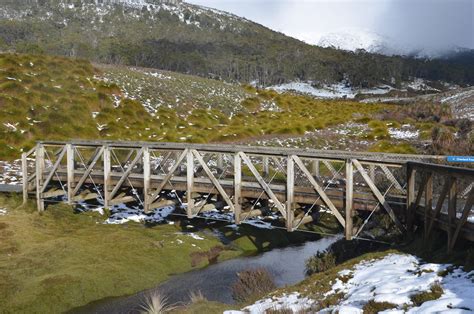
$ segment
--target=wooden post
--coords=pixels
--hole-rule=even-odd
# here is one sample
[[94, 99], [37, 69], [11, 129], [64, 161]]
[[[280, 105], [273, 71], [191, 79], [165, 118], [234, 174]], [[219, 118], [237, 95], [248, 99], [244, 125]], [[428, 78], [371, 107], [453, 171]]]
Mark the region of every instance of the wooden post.
[[428, 177], [426, 186], [425, 187], [425, 201], [424, 222], [424, 236], [426, 242], [427, 240], [428, 231], [429, 219], [432, 214], [433, 216], [433, 207], [432, 209], [433, 201], [433, 173], [428, 173]]
[[104, 175], [104, 183], [103, 187], [104, 191], [104, 208], [108, 208], [111, 206], [109, 205], [110, 199], [110, 183], [111, 163], [111, 152], [109, 146], [105, 146], [103, 151]]
[[28, 180], [27, 155], [26, 153], [22, 153], [22, 181], [23, 201], [23, 205], [27, 203], [28, 199]]
[[375, 174], [376, 166], [372, 164], [370, 164], [369, 167], [369, 172], [370, 178], [375, 184]]
[[241, 165], [241, 158], [238, 152], [234, 156], [234, 217], [236, 225], [241, 223], [241, 210], [242, 212], [241, 199], [242, 178]]
[[36, 148], [36, 190], [37, 204], [37, 208], [39, 212], [43, 212], [44, 210], [44, 200], [42, 197], [43, 180], [43, 176], [45, 165], [45, 159], [44, 161], [45, 151], [44, 147], [42, 144], [38, 144]]
[[317, 178], [320, 177], [320, 164], [319, 160], [313, 160], [311, 163], [311, 167], [313, 176]]
[[187, 155], [187, 193], [186, 191], [187, 197], [187, 210], [186, 210], [188, 218], [193, 218], [194, 214], [194, 200], [192, 196], [194, 188], [194, 156], [191, 150], [188, 150]]
[[264, 176], [268, 176], [269, 174], [269, 158], [266, 156], [264, 156], [262, 160], [263, 166], [263, 174]]
[[74, 173], [75, 171], [74, 166], [75, 152], [73, 147], [72, 144], [66, 144], [66, 148], [67, 170], [67, 193], [68, 205], [72, 205], [73, 201], [74, 179]]
[[294, 194], [295, 178], [295, 174], [294, 161], [293, 156], [289, 155], [287, 159], [287, 188], [286, 217], [287, 232], [293, 232], [294, 210]]
[[224, 170], [224, 160], [223, 156], [224, 157], [223, 153], [218, 153], [217, 156], [217, 166], [219, 170]]
[[150, 191], [151, 175], [150, 154], [149, 149], [148, 147], [144, 147], [143, 154], [143, 167], [144, 185], [143, 189], [144, 205], [144, 212], [147, 213], [150, 211], [150, 203], [151, 205], [150, 198]]
[[351, 159], [346, 161], [346, 183], [345, 190], [346, 188], [345, 195], [346, 193], [345, 202], [345, 216], [346, 214], [345, 220], [346, 224], [345, 225], [345, 234], [346, 240], [352, 240], [353, 234], [353, 164]]
[[454, 179], [454, 181], [449, 191], [448, 198], [448, 253], [451, 253], [452, 249], [451, 244], [453, 241], [453, 233], [455, 225], [456, 218], [456, 214], [457, 192], [457, 183]]
[[411, 234], [414, 230], [414, 217], [416, 208], [413, 208], [415, 197], [416, 170], [412, 168], [411, 164], [407, 164], [407, 197], [406, 212], [405, 216], [407, 225], [408, 232]]

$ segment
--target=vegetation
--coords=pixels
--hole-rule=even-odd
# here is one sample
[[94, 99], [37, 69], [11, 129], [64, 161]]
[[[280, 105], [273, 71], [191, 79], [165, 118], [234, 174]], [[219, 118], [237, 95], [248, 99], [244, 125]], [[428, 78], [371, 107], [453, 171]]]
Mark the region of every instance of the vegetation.
[[240, 302], [244, 302], [253, 299], [258, 298], [268, 293], [276, 288], [275, 284], [270, 273], [266, 270], [262, 268], [256, 269], [251, 269], [243, 271], [238, 273], [238, 278], [237, 282], [233, 285], [232, 290], [233, 297], [236, 301]]
[[390, 57], [362, 52], [354, 53], [313, 46], [284, 35], [247, 20], [186, 4], [164, 10], [150, 4], [141, 8], [118, 5], [105, 5], [98, 11], [93, 1], [83, 0], [71, 2], [63, 0], [19, 1], [1, 0], [5, 14], [0, 20], [0, 49], [5, 51], [12, 50], [25, 53], [43, 53], [87, 58], [96, 62], [157, 68], [209, 77], [245, 82], [256, 81], [264, 86], [297, 80], [331, 83], [347, 79], [354, 85], [364, 87], [384, 83], [398, 83], [411, 77], [419, 77], [436, 80], [444, 80], [465, 84], [474, 82], [472, 56], [463, 54], [462, 58], [447, 60], [421, 60], [399, 57]]
[[[126, 295], [150, 288], [167, 279], [172, 274], [181, 273], [192, 269], [192, 253], [199, 251], [199, 247], [205, 251], [221, 244], [217, 238], [201, 235], [205, 240], [195, 240], [190, 237], [180, 235], [181, 228], [177, 225], [161, 225], [155, 228], [147, 228], [140, 224], [114, 225], [106, 225], [102, 223], [104, 218], [92, 213], [74, 214], [71, 208], [65, 204], [52, 205], [41, 215], [34, 210], [34, 203], [19, 207], [21, 201], [19, 197], [1, 195], [0, 200], [0, 208], [6, 208], [7, 214], [0, 217], [0, 294], [2, 301], [1, 312], [60, 313], [104, 297]], [[244, 252], [238, 246], [250, 241], [244, 236], [238, 241], [233, 240], [221, 255], [220, 259], [236, 257]], [[208, 265], [206, 260], [196, 265], [202, 267]], [[246, 244], [246, 251], [250, 251], [250, 244]], [[258, 249], [254, 245], [254, 252]]]
[[157, 292], [156, 292], [148, 296], [145, 302], [142, 306], [143, 311], [140, 313], [145, 314], [162, 314], [167, 313], [175, 309], [175, 306], [169, 304], [167, 298], [159, 293]]
[[310, 258], [306, 261], [306, 273], [308, 276], [331, 269], [332, 268], [336, 265], [336, 259], [334, 255], [335, 254], [329, 253], [331, 252], [325, 253], [318, 252], [317, 254]]
[[428, 301], [435, 300], [440, 298], [444, 292], [440, 284], [436, 283], [431, 286], [430, 291], [427, 291], [421, 292], [410, 297], [411, 301], [417, 306], [419, 306], [424, 303]]
[[[179, 109], [182, 104], [171, 104], [153, 107], [154, 112], [148, 112], [142, 104], [129, 98], [139, 98], [131, 91], [128, 99], [117, 83], [94, 78], [105, 74], [94, 68], [88, 61], [38, 55], [0, 54], [0, 132], [4, 135], [0, 139], [0, 159], [18, 158], [21, 149], [30, 149], [36, 140], [68, 140], [72, 138], [196, 142], [228, 142], [267, 135], [299, 135], [305, 132], [340, 124], [353, 120], [355, 115], [370, 116], [393, 107], [388, 105], [369, 105], [346, 101], [330, 101], [316, 100], [309, 97], [289, 94], [278, 94], [272, 91], [229, 88], [232, 92], [223, 98], [233, 99], [234, 95], [246, 95], [253, 92], [252, 101], [259, 104], [258, 109], [242, 107], [236, 110], [230, 101], [214, 107], [212, 99], [203, 99], [190, 106], [191, 110], [184, 113]], [[189, 83], [191, 78], [177, 75], [176, 78]], [[166, 101], [174, 90], [167, 87], [168, 93], [163, 96]], [[202, 80], [200, 84], [211, 84], [209, 80]], [[235, 115], [224, 114], [225, 108]], [[217, 88], [224, 83], [214, 83]], [[125, 81], [120, 85], [128, 86]]]
[[397, 306], [398, 305], [387, 302], [377, 302], [373, 300], [371, 300], [363, 306], [363, 313], [366, 314], [376, 314], [382, 312], [386, 310], [393, 309], [397, 307]]

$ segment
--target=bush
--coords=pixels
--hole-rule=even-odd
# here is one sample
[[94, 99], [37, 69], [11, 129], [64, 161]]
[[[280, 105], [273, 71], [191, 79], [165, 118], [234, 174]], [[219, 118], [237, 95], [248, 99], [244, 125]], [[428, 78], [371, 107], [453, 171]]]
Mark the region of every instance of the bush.
[[263, 296], [276, 288], [275, 284], [270, 273], [266, 269], [262, 268], [255, 269], [245, 270], [238, 273], [238, 279], [236, 283], [232, 286], [232, 294], [234, 299], [238, 302], [244, 302], [254, 298]]
[[444, 292], [440, 284], [436, 283], [431, 286], [430, 291], [426, 291], [413, 295], [410, 297], [411, 301], [416, 305], [414, 306], [420, 306], [427, 301], [436, 300], [440, 298]]
[[336, 263], [336, 258], [334, 254], [332, 253], [324, 253], [318, 252], [317, 254], [312, 257], [309, 258], [306, 262], [306, 275], [310, 276], [310, 275], [325, 271], [335, 267]]
[[374, 314], [387, 310], [392, 309], [397, 307], [397, 305], [387, 302], [377, 302], [373, 300], [370, 300], [363, 308], [363, 313], [366, 314]]

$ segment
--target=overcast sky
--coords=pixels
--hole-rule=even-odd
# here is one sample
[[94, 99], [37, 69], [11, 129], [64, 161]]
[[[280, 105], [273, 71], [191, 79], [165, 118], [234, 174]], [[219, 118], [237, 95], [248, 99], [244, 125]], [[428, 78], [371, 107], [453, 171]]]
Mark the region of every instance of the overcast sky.
[[323, 35], [349, 29], [368, 30], [392, 39], [398, 44], [416, 46], [420, 48], [446, 48], [454, 45], [463, 47], [474, 48], [474, 0], [186, 0], [189, 2], [219, 9], [243, 16], [266, 26], [310, 43], [317, 43]]

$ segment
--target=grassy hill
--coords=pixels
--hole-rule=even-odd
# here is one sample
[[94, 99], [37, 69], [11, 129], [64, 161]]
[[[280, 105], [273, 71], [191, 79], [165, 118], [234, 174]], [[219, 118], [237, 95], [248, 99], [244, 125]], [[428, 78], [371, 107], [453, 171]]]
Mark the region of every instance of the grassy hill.
[[[149, 76], [145, 71], [126, 68], [98, 69], [91, 65], [88, 61], [40, 55], [0, 54], [0, 159], [19, 157], [21, 148], [30, 148], [38, 139], [65, 140], [74, 138], [198, 142], [228, 142], [265, 135], [300, 135], [306, 132], [344, 123], [366, 116], [370, 117], [393, 106], [374, 104], [370, 105], [347, 101], [323, 101], [304, 96], [277, 93], [273, 91], [261, 90], [168, 72], [157, 72], [155, 80], [144, 82], [140, 81]], [[213, 95], [208, 89], [216, 90]], [[159, 74], [167, 77], [160, 79]], [[157, 95], [154, 100], [151, 95]]]
[[474, 83], [474, 64], [463, 62], [449, 62], [445, 60], [428, 61], [363, 53], [354, 53], [312, 46], [274, 31], [248, 20], [224, 12], [185, 3], [175, 6], [159, 4], [97, 4], [89, 0], [68, 1], [64, 0], [0, 0], [0, 50], [30, 53], [42, 53], [80, 57], [101, 63], [118, 64], [164, 69], [179, 72], [248, 83], [254, 81], [264, 86], [299, 80], [332, 83], [347, 79], [355, 86], [371, 86], [383, 83], [396, 84], [414, 77], [455, 82], [463, 84]]

